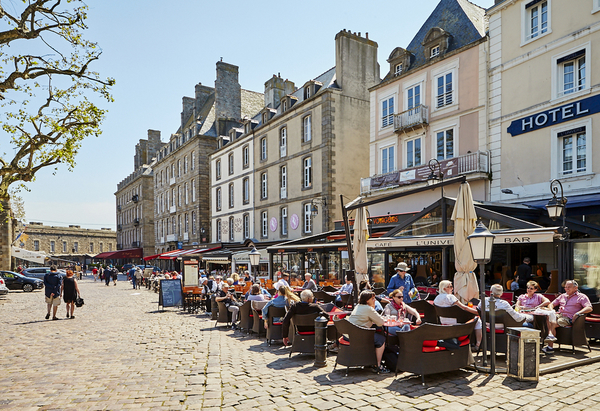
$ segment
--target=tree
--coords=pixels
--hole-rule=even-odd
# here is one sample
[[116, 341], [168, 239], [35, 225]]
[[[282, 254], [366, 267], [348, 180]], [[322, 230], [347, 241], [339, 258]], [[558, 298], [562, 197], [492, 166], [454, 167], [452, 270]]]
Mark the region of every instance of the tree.
[[[81, 0], [25, 0], [10, 2], [8, 8], [5, 1], [0, 0], [0, 16], [3, 23], [0, 33], [0, 106], [3, 112], [0, 116], [3, 146], [0, 155], [0, 203], [7, 206], [10, 195], [10, 187], [14, 184], [24, 188], [24, 183], [34, 181], [35, 175], [40, 169], [65, 163], [71, 171], [75, 165], [75, 157], [84, 139], [89, 136], [99, 136], [106, 111], [95, 104], [91, 99], [112, 102], [110, 88], [115, 82], [110, 78], [102, 78], [89, 67], [102, 53], [97, 44], [83, 38], [82, 33], [87, 27], [85, 23], [87, 7]], [[4, 141], [9, 141], [10, 150], [5, 147]]]

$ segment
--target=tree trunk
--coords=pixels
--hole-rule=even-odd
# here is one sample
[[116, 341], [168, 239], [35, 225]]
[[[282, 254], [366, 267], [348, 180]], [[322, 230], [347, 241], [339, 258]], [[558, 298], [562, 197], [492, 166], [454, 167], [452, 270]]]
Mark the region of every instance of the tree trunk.
[[0, 270], [11, 270], [11, 246], [13, 239], [13, 221], [9, 198], [0, 198], [1, 211], [0, 209]]

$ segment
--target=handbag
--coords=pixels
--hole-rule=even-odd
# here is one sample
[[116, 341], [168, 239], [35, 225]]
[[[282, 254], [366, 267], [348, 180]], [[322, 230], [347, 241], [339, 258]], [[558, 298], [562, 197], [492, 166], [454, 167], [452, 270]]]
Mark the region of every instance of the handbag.
[[76, 307], [82, 307], [84, 304], [84, 299], [81, 298], [79, 294], [78, 293], [76, 300], [75, 298], [75, 303]]

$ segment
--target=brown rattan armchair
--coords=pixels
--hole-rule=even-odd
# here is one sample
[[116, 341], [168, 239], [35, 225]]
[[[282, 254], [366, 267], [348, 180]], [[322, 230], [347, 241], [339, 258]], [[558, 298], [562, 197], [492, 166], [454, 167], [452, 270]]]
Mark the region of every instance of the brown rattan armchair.
[[324, 291], [315, 291], [313, 293], [315, 300], [316, 301], [324, 303], [328, 303], [336, 301], [335, 300], [335, 296], [331, 295]]
[[586, 336], [591, 339], [600, 340], [600, 302], [592, 303], [593, 311], [585, 317], [585, 326]]
[[586, 316], [577, 316], [571, 326], [563, 327], [556, 327], [556, 343], [560, 345], [572, 345], [572, 351], [575, 352], [575, 346], [586, 346], [591, 353], [591, 349], [586, 334]]
[[[503, 324], [503, 328], [496, 328], [494, 335], [496, 340], [496, 353], [507, 353], [507, 348], [508, 344], [507, 339], [506, 329], [510, 327], [522, 327], [524, 321], [519, 322], [515, 320], [504, 310], [495, 310], [495, 325]], [[490, 349], [492, 336], [489, 325], [491, 319], [489, 311], [486, 311], [486, 322], [488, 323], [486, 326], [487, 330], [486, 334], [488, 351]], [[481, 312], [478, 307], [478, 312]]]
[[351, 323], [346, 319], [336, 319], [333, 320], [339, 334], [343, 334], [348, 336], [348, 342], [341, 336], [339, 340], [339, 349], [334, 368], [339, 364], [346, 367], [346, 377], [350, 367], [354, 367], [377, 366], [377, 360], [375, 351], [374, 338], [375, 328], [366, 328], [360, 327]]
[[251, 301], [251, 309], [253, 317], [253, 324], [252, 331], [256, 333], [260, 339], [260, 334], [266, 332], [263, 321], [262, 316], [262, 308], [266, 305], [267, 301]]
[[290, 358], [293, 352], [305, 353], [314, 353], [315, 338], [314, 321], [320, 313], [312, 313], [314, 314], [294, 315], [290, 321], [294, 336], [289, 356]]
[[338, 289], [332, 286], [328, 285], [322, 287], [322, 291], [327, 292], [334, 292], [338, 291]]
[[427, 300], [416, 300], [407, 305], [417, 310], [421, 316], [422, 321], [423, 323], [438, 324], [438, 317], [436, 313], [436, 309], [433, 304], [432, 304]]
[[239, 313], [239, 324], [240, 330], [244, 330], [249, 333], [253, 326], [253, 313], [251, 307], [251, 301], [247, 300], [240, 306]]
[[268, 327], [266, 331], [266, 336], [268, 345], [271, 345], [271, 340], [279, 340], [283, 339], [282, 332], [282, 318], [285, 316], [286, 312], [284, 307], [268, 306]]
[[438, 317], [451, 318], [456, 319], [457, 323], [463, 324], [474, 318], [476, 315], [462, 309], [458, 306], [455, 305], [450, 307], [439, 307], [434, 305], [435, 312], [438, 318], [438, 323], [442, 324]]
[[231, 323], [232, 313], [228, 311], [227, 307], [224, 305], [226, 304], [221, 301], [216, 301], [218, 309], [217, 319], [216, 320], [215, 326], [216, 328], [219, 323], [225, 323], [228, 327]]

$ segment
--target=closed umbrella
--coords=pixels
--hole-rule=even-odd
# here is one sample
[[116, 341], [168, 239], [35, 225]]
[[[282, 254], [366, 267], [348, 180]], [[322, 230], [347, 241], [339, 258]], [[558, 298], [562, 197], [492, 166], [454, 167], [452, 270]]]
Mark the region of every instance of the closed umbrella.
[[457, 271], [454, 278], [454, 288], [456, 296], [465, 304], [473, 298], [477, 298], [479, 294], [479, 289], [476, 276], [473, 272], [477, 265], [472, 256], [469, 243], [467, 237], [475, 230], [477, 217], [473, 202], [472, 194], [469, 183], [465, 182], [461, 184], [455, 206], [451, 218], [454, 222], [454, 241], [455, 267]]
[[359, 284], [363, 280], [368, 280], [368, 266], [367, 245], [367, 241], [369, 237], [367, 217], [366, 218], [367, 213], [364, 207], [357, 208], [354, 225], [354, 231], [353, 252], [356, 275], [356, 283]]

